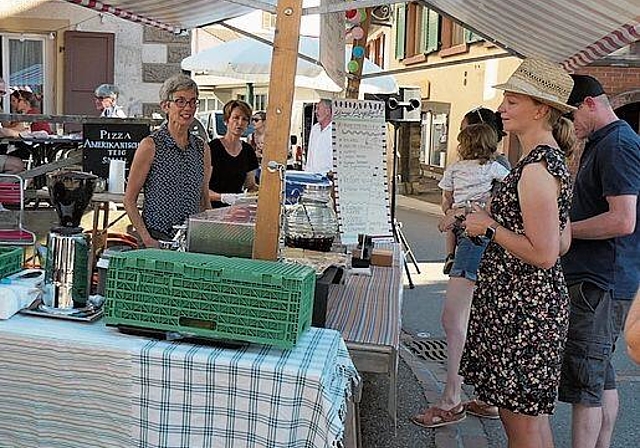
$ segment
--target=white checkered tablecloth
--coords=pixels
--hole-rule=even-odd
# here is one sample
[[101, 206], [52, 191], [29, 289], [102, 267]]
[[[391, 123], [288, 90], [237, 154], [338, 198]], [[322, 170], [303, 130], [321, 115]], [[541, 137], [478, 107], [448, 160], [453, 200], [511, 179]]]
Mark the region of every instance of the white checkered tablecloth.
[[236, 350], [176, 342], [159, 341], [122, 334], [101, 322], [88, 324], [35, 317], [16, 316], [0, 323], [0, 448], [106, 448], [305, 447], [335, 447], [342, 438], [346, 402], [359, 378], [340, 335], [337, 331], [312, 328], [304, 334], [294, 349], [284, 350], [253, 344]]
[[335, 331], [312, 328], [303, 335], [294, 349], [284, 350], [253, 344], [234, 350], [180, 343], [153, 341], [146, 344], [134, 360], [133, 413], [137, 427], [133, 429], [134, 446], [148, 448], [232, 447], [237, 448], [271, 447], [310, 448], [334, 447], [343, 437], [346, 399], [359, 378], [340, 335]]

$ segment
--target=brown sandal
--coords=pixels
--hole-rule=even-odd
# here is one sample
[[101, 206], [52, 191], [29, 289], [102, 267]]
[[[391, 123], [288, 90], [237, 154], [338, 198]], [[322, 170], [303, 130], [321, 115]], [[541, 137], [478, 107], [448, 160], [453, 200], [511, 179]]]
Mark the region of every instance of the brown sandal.
[[470, 414], [480, 418], [495, 419], [500, 419], [498, 409], [496, 406], [475, 399], [465, 403], [466, 411]]
[[435, 428], [458, 423], [466, 418], [465, 406], [461, 403], [449, 410], [445, 410], [436, 406], [432, 406], [422, 413], [412, 417], [411, 420], [414, 424], [427, 428]]

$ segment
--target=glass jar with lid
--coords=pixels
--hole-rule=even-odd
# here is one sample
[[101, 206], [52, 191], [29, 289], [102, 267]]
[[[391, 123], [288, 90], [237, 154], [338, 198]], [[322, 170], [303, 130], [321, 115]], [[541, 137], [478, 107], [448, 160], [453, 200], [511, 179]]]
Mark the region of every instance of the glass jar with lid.
[[331, 196], [332, 186], [330, 182], [326, 184], [312, 184], [306, 185], [298, 203], [292, 206], [287, 212], [285, 220], [285, 246], [328, 252], [331, 248], [337, 233], [337, 219]]

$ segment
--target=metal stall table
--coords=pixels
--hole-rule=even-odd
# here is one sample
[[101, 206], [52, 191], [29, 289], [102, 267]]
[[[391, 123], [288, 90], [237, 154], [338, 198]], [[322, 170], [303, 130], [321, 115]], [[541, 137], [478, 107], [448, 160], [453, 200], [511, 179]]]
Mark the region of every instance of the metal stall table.
[[0, 438], [2, 444], [13, 448], [156, 447], [172, 446], [315, 447], [334, 447], [342, 437], [348, 399], [359, 378], [340, 335], [336, 331], [313, 328], [306, 332], [293, 350], [285, 350], [254, 344], [233, 348], [154, 340], [122, 334], [100, 322], [88, 324], [17, 315], [6, 321], [0, 321], [0, 343], [4, 350], [0, 363], [0, 391]]
[[332, 328], [341, 332], [355, 366], [360, 372], [383, 373], [389, 376], [388, 411], [395, 425], [397, 418], [397, 409], [396, 398], [402, 299], [403, 280], [402, 273], [402, 252], [398, 244], [393, 244], [393, 265], [389, 267], [371, 266], [372, 276], [350, 275], [342, 285], [330, 285], [327, 310], [327, 328]]

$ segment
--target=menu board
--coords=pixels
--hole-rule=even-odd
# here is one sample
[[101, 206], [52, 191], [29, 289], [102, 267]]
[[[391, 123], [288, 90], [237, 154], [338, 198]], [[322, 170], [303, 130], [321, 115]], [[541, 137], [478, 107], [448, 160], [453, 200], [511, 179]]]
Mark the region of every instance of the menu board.
[[386, 140], [385, 107], [384, 102], [343, 99], [333, 100], [333, 158], [336, 208], [342, 244], [357, 244], [359, 234], [376, 235], [392, 235], [392, 230], [389, 203], [389, 191], [386, 161]]
[[103, 122], [97, 121], [83, 124], [83, 171], [90, 172], [104, 179], [108, 179], [110, 159], [126, 160], [126, 178], [139, 142], [150, 133], [149, 124]]

